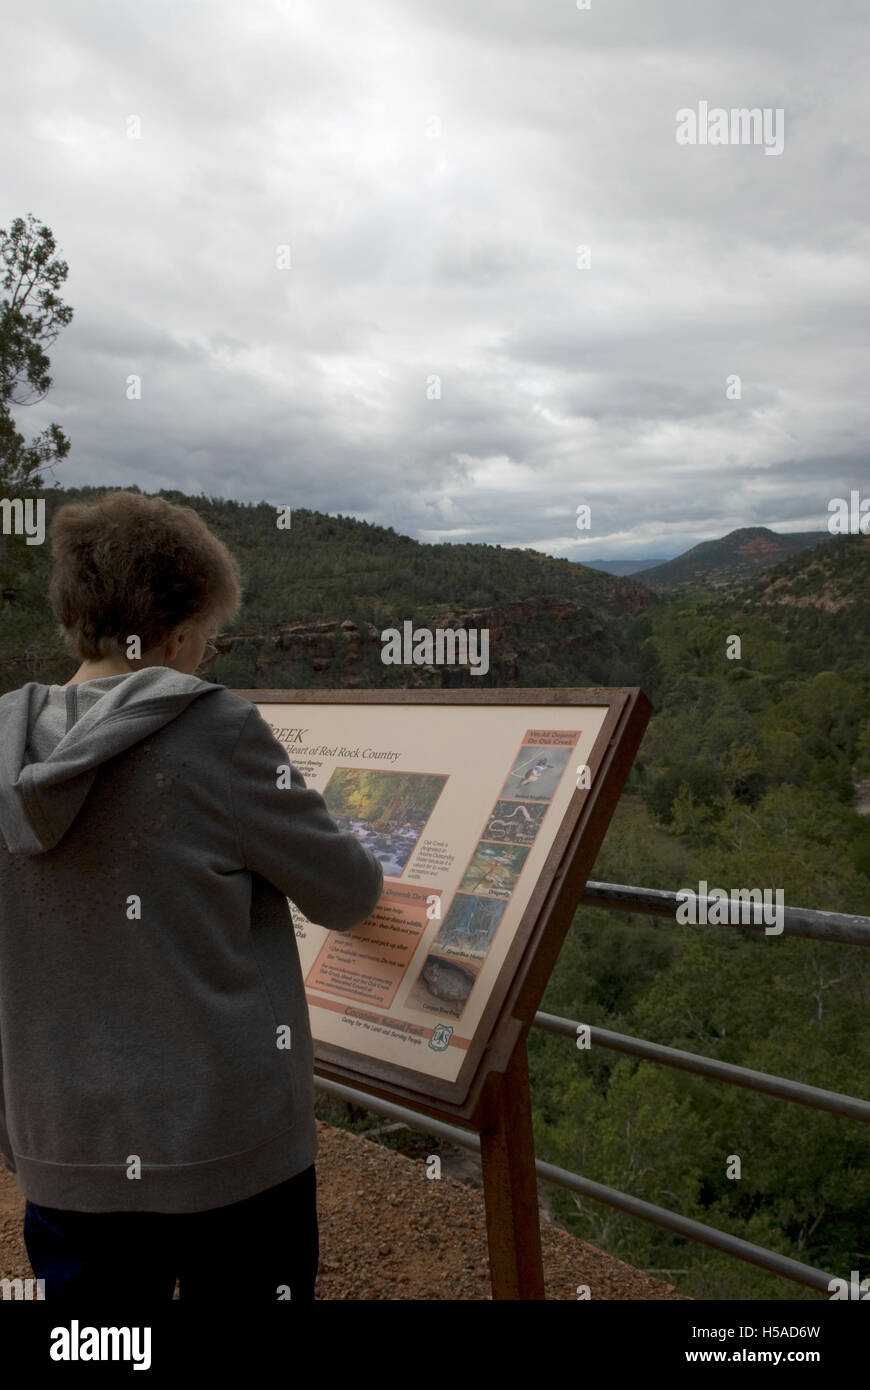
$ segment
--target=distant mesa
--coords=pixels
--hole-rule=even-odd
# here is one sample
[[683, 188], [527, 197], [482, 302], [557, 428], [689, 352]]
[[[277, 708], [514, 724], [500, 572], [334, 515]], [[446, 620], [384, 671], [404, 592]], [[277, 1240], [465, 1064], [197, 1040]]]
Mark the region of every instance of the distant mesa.
[[828, 530], [813, 532], [777, 533], [765, 527], [738, 528], [718, 540], [701, 542], [674, 559], [662, 562], [651, 561], [599, 562], [598, 568], [610, 567], [607, 572], [616, 574], [615, 565], [634, 565], [633, 570], [625, 569], [621, 573], [642, 575], [641, 582], [653, 591], [662, 592], [693, 586], [716, 590], [731, 588], [779, 564], [797, 553], [833, 540]]

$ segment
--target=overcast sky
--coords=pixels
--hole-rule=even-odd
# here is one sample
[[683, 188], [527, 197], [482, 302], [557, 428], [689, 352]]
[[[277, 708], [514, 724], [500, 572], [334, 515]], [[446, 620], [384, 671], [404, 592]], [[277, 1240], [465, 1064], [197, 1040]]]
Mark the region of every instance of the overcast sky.
[[[574, 558], [668, 556], [739, 526], [824, 530], [829, 498], [869, 487], [867, 332], [868, 244], [868, 6], [859, 0], [590, 0], [430, 0], [41, 0], [6, 10], [0, 106], [4, 138], [0, 225], [31, 212], [51, 227], [70, 269], [63, 296], [76, 313], [52, 351], [53, 392], [16, 418], [28, 437], [53, 419], [72, 437], [72, 452], [53, 474], [61, 485], [132, 485], [323, 510], [385, 524], [424, 541], [488, 541]], [[765, 107], [783, 134], [780, 154], [760, 144], [678, 144], [678, 111]], [[591, 529], [577, 531], [576, 507], [591, 506]], [[130, 376], [141, 377], [141, 400], [127, 399]], [[740, 400], [725, 394], [731, 374], [740, 376]]]

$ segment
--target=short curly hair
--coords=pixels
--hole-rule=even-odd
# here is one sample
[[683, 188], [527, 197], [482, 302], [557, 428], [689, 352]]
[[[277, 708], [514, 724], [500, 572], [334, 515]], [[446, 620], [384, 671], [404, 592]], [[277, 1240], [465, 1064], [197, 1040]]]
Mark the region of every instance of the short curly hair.
[[186, 621], [219, 626], [237, 614], [241, 601], [240, 571], [236, 560], [193, 508], [136, 492], [113, 489], [94, 502], [70, 502], [59, 507], [53, 515], [50, 528], [53, 563], [48, 595], [65, 648], [79, 661], [119, 656], [126, 660], [128, 637], [138, 635], [143, 654], [167, 641], [175, 628]]

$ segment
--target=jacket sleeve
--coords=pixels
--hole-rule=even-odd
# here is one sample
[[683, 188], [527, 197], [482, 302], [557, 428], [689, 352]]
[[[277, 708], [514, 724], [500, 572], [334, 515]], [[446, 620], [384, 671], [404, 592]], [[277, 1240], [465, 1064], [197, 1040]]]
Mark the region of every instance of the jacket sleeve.
[[[288, 755], [256, 707], [252, 707], [243, 725], [234, 751], [231, 772], [234, 817], [246, 867], [262, 876], [294, 902], [311, 922], [336, 931], [347, 931], [369, 918], [382, 894], [383, 874], [380, 862], [349, 832], [342, 832], [328, 812], [323, 796], [315, 790], [307, 788], [303, 777], [289, 761]], [[279, 768], [290, 766], [290, 774], [279, 775]], [[278, 785], [289, 780], [290, 786]]]

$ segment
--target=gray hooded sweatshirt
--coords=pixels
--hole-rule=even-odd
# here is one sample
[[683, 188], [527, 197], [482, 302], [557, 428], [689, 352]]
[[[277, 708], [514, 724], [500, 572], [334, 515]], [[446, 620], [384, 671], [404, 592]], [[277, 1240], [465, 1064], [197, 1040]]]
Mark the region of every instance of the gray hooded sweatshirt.
[[344, 932], [369, 917], [383, 891], [381, 865], [352, 835], [339, 830], [322, 799], [288, 763], [288, 755], [254, 705], [224, 688], [161, 666], [66, 687], [30, 683], [0, 697], [0, 1156], [32, 1203], [77, 1211], [197, 1212], [241, 1201], [298, 1174], [316, 1158], [312, 1038], [288, 897], [315, 923]]

